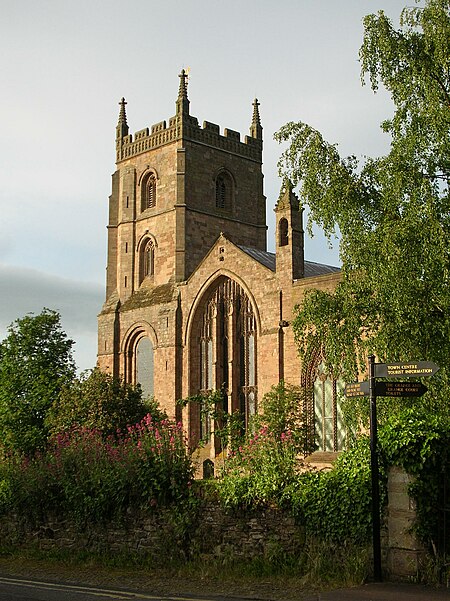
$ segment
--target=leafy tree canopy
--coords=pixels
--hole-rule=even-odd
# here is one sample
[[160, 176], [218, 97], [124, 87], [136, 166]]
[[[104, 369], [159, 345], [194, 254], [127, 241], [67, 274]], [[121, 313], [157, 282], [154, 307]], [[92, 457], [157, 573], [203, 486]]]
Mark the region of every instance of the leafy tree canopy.
[[73, 341], [68, 338], [61, 328], [59, 313], [44, 308], [39, 315], [28, 315], [15, 321], [8, 329], [8, 335], [0, 344], [0, 440], [5, 449], [31, 454], [36, 450], [43, 447], [47, 439], [46, 416], [53, 403], [57, 398], [64, 383], [71, 380], [75, 373], [75, 365], [72, 356]]
[[63, 388], [59, 397], [53, 405], [47, 417], [47, 424], [52, 434], [55, 435], [69, 430], [75, 426], [98, 430], [105, 435], [115, 434], [118, 429], [125, 429], [128, 424], [134, 425], [150, 412], [154, 420], [159, 421], [167, 417], [159, 408], [156, 402], [151, 399], [143, 402], [141, 386], [135, 387], [125, 383], [120, 379], [116, 379], [111, 375], [96, 368], [90, 371], [84, 372], [81, 376], [67, 383]]
[[395, 107], [393, 118], [382, 123], [382, 128], [391, 138], [390, 151], [386, 156], [359, 160], [354, 156], [340, 157], [336, 146], [325, 141], [320, 133], [305, 123], [288, 123], [275, 134], [277, 141], [289, 143], [280, 160], [280, 172], [299, 188], [303, 205], [309, 208], [309, 230], [315, 221], [329, 237], [339, 231], [342, 278], [334, 293], [310, 291], [297, 313], [294, 328], [300, 348], [303, 353], [314, 344], [322, 344], [329, 367], [351, 381], [359, 369], [364, 369], [366, 354], [374, 352], [382, 361], [433, 360], [442, 367], [438, 379], [442, 385], [446, 383], [445, 367], [450, 359], [450, 203], [448, 184], [450, 171], [450, 13], [448, 0], [427, 0], [423, 6], [404, 9], [401, 16], [400, 29], [396, 30], [383, 12], [365, 17], [363, 42], [360, 52], [363, 82], [367, 76], [374, 91], [382, 84], [390, 93]]

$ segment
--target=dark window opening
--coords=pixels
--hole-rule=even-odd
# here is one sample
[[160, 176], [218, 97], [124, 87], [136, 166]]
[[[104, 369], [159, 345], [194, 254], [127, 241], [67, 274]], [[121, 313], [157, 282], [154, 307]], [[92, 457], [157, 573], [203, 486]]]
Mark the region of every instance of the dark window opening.
[[217, 176], [215, 186], [215, 202], [216, 208], [227, 211], [230, 211], [232, 207], [232, 203], [233, 185], [231, 178], [227, 173], [222, 173]]
[[288, 245], [289, 240], [288, 229], [288, 223], [287, 219], [283, 218], [282, 218], [279, 223], [279, 246], [283, 246]]

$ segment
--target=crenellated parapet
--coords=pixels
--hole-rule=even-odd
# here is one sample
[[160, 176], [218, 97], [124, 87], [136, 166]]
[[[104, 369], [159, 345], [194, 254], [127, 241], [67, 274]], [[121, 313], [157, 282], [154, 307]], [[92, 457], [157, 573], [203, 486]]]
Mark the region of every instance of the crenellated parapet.
[[262, 140], [256, 139], [250, 136], [245, 136], [244, 141], [241, 141], [241, 133], [225, 128], [222, 136], [218, 125], [205, 121], [202, 128], [195, 117], [190, 116], [180, 119], [175, 116], [169, 120], [169, 125], [163, 121], [151, 126], [151, 129], [147, 128], [137, 131], [134, 135], [130, 134], [116, 140], [116, 160], [119, 162], [181, 139], [188, 140], [203, 144], [250, 159], [261, 162], [262, 158]]
[[121, 100], [120, 106], [119, 123], [116, 129], [116, 161], [119, 162], [179, 140], [196, 142], [261, 163], [262, 159], [262, 129], [260, 122], [258, 109], [259, 103], [255, 100], [251, 127], [249, 136], [245, 136], [242, 142], [240, 132], [225, 128], [222, 136], [218, 125], [205, 121], [201, 128], [197, 118], [189, 114], [189, 101], [187, 97], [187, 76], [183, 69], [180, 75], [180, 86], [178, 98], [176, 102], [176, 115], [169, 119], [169, 123], [162, 121], [147, 128], [138, 131], [133, 135], [128, 133], [128, 128], [125, 111], [125, 99]]

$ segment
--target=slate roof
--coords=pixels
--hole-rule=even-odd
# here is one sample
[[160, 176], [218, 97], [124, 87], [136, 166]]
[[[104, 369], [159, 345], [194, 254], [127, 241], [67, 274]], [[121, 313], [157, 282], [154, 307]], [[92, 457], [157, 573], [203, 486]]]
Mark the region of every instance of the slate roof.
[[[238, 245], [239, 248], [254, 259], [272, 271], [276, 271], [276, 255], [277, 254], [257, 249]], [[304, 277], [312, 277], [340, 272], [340, 268], [319, 263], [310, 261], [304, 261]]]
[[338, 267], [332, 266], [309, 261], [304, 261], [304, 277], [312, 277], [322, 275], [326, 275], [339, 272], [342, 270]]
[[275, 253], [268, 252], [253, 248], [237, 245], [242, 250], [247, 254], [266, 267], [275, 272], [276, 262], [276, 257]]

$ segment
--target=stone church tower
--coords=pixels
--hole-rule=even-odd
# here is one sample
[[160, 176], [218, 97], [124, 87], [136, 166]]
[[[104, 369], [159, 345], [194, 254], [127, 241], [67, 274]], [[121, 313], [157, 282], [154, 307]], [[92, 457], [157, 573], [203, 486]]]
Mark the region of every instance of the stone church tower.
[[[123, 345], [123, 335], [138, 310], [149, 306], [149, 294], [153, 293], [152, 305], [157, 300], [159, 308], [164, 305], [164, 317], [168, 331], [176, 331], [177, 307], [174, 283], [186, 281], [209, 250], [221, 232], [234, 243], [266, 251], [266, 206], [263, 191], [262, 158], [262, 133], [258, 100], [254, 101], [249, 135], [242, 142], [238, 132], [226, 128], [221, 136], [219, 126], [205, 121], [201, 128], [197, 119], [190, 115], [186, 72], [181, 73], [175, 116], [136, 133], [133, 138], [129, 133], [124, 98], [120, 103], [119, 121], [116, 130], [116, 151], [117, 169], [112, 178], [112, 192], [109, 202], [106, 302], [99, 319], [99, 366], [117, 375], [121, 373], [132, 381], [139, 366], [127, 355], [132, 352]], [[169, 374], [173, 377], [175, 370], [176, 335], [168, 334], [162, 366], [170, 365]]]

